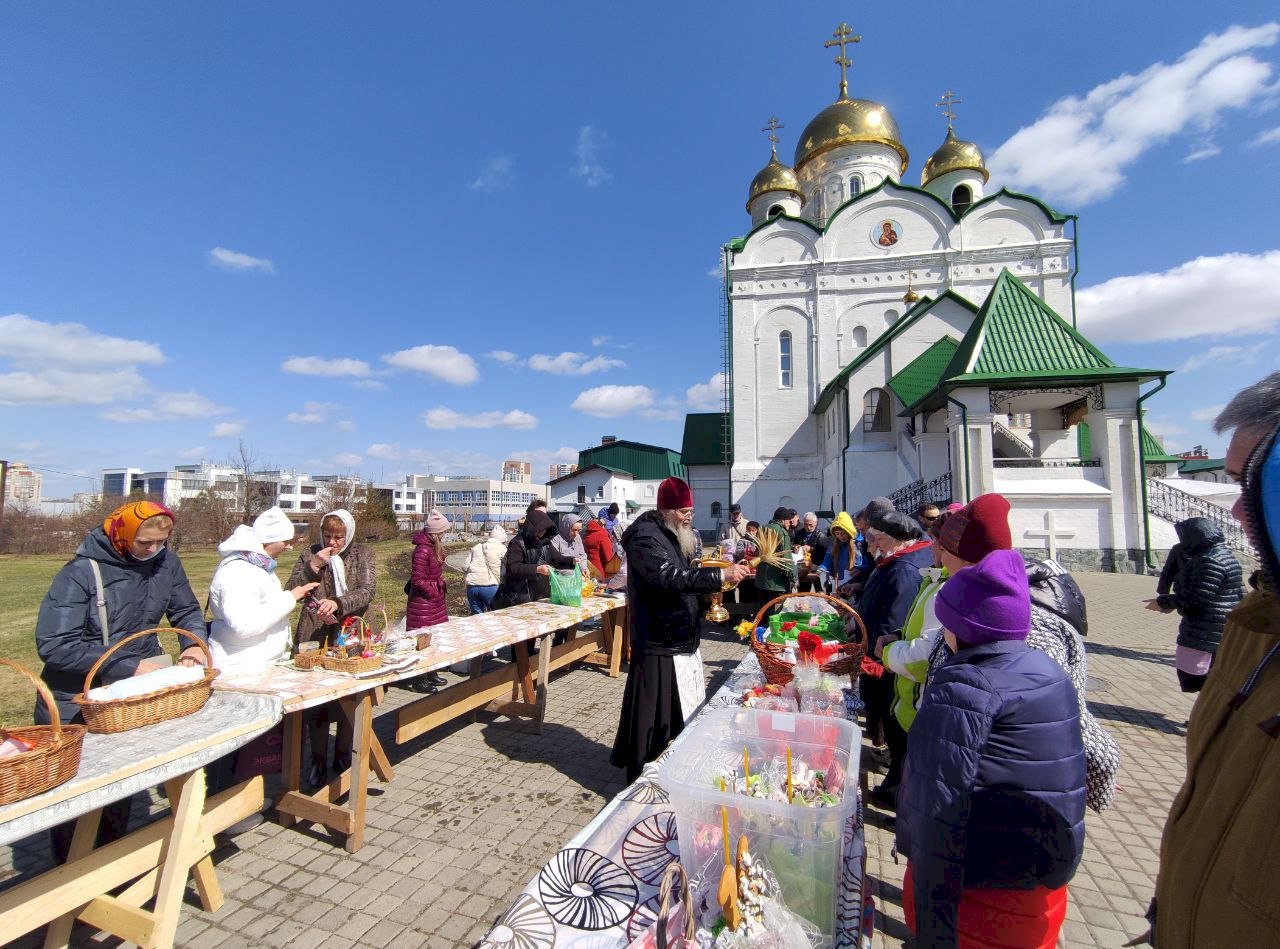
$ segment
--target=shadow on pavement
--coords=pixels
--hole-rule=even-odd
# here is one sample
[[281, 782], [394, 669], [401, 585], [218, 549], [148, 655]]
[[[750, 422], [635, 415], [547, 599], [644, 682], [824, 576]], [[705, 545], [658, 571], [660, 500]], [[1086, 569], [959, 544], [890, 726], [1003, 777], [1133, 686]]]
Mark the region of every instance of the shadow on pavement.
[[1133, 725], [1177, 736], [1184, 736], [1186, 732], [1185, 723], [1171, 720], [1163, 713], [1135, 709], [1125, 706], [1089, 701], [1087, 705], [1096, 718]]
[[1141, 650], [1125, 647], [1092, 643], [1086, 643], [1086, 653], [1091, 656], [1096, 655], [1105, 656], [1171, 666], [1173, 658], [1171, 652], [1161, 652]]
[[532, 723], [516, 723], [503, 719], [485, 725], [481, 730], [484, 742], [497, 752], [514, 761], [546, 764], [582, 787], [608, 800], [624, 787], [624, 772], [608, 764], [611, 748], [583, 734], [576, 729], [553, 722], [544, 722], [542, 734], [534, 734]]

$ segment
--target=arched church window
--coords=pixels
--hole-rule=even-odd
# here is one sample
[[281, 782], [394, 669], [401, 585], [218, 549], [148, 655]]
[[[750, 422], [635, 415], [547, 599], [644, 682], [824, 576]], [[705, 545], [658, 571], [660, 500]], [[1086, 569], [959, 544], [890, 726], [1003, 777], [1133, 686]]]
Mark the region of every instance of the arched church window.
[[792, 388], [792, 337], [790, 331], [782, 331], [779, 337], [779, 364], [780, 372], [779, 383], [781, 388]]
[[718, 501], [713, 501], [710, 507], [710, 515], [712, 519], [720, 520], [722, 509], [722, 504]]
[[973, 202], [972, 189], [967, 185], [962, 184], [956, 186], [953, 191], [951, 198], [951, 203], [954, 211], [958, 214], [966, 210]]
[[827, 213], [833, 213], [843, 201], [843, 183], [839, 175], [831, 175], [825, 183], [824, 192], [824, 208]]
[[850, 198], [855, 197], [863, 191], [863, 180], [861, 175], [852, 175], [849, 181], [849, 188]]
[[770, 218], [776, 217], [782, 215], [785, 209], [782, 205], [773, 205], [768, 209], [767, 216]]
[[852, 330], [851, 337], [851, 343], [855, 350], [859, 350], [865, 348], [867, 344], [867, 329], [863, 326], [857, 326]]
[[877, 388], [869, 390], [865, 393], [863, 403], [863, 432], [868, 433], [882, 433], [891, 431], [891, 422], [890, 415], [891, 405], [889, 397], [885, 391]]
[[900, 314], [894, 309], [891, 308], [885, 311], [884, 315], [886, 326], [886, 328], [895, 324]]

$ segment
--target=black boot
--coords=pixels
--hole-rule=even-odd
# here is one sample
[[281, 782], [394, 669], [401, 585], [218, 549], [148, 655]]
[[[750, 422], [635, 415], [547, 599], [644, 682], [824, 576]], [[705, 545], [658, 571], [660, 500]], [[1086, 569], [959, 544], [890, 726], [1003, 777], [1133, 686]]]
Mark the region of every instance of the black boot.
[[440, 688], [447, 685], [447, 681], [441, 673], [433, 671], [421, 677], [427, 684], [436, 688]]
[[313, 756], [307, 779], [309, 785], [313, 788], [317, 788], [326, 783], [328, 769], [325, 758], [321, 757]]

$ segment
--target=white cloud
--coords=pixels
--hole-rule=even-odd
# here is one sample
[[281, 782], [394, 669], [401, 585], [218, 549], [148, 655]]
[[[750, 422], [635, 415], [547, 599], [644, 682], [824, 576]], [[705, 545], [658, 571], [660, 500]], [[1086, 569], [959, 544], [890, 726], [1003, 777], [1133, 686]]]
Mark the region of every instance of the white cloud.
[[214, 264], [225, 269], [237, 271], [259, 271], [271, 274], [275, 272], [273, 263], [270, 259], [256, 257], [219, 246], [209, 250], [209, 257]]
[[1080, 205], [1110, 196], [1124, 182], [1126, 169], [1146, 151], [1189, 129], [1204, 131], [1212, 128], [1225, 110], [1244, 107], [1268, 94], [1272, 66], [1249, 53], [1275, 44], [1280, 34], [1280, 24], [1271, 23], [1253, 28], [1231, 26], [1220, 34], [1210, 34], [1173, 64], [1156, 63], [1135, 76], [1127, 74], [1095, 87], [1082, 97], [1068, 96], [1056, 102], [1034, 123], [1019, 130], [994, 152], [989, 163], [993, 178], [1011, 186]]
[[1206, 350], [1197, 352], [1187, 359], [1179, 368], [1180, 372], [1189, 372], [1206, 367], [1220, 372], [1226, 366], [1248, 365], [1254, 363], [1261, 351], [1267, 347], [1269, 341], [1265, 340], [1250, 346], [1239, 346], [1233, 345], [1213, 346]]
[[519, 357], [516, 353], [504, 350], [494, 350], [485, 354], [487, 357], [505, 365], [508, 365], [518, 361]]
[[1191, 418], [1196, 421], [1205, 422], [1212, 422], [1222, 411], [1226, 407], [1223, 403], [1196, 410], [1191, 413]]
[[1273, 144], [1280, 144], [1280, 127], [1276, 127], [1269, 130], [1263, 131], [1253, 138], [1248, 144], [1253, 147], [1263, 146]]
[[376, 443], [369, 446], [366, 451], [366, 455], [371, 458], [386, 460], [399, 460], [402, 456], [402, 451], [399, 443], [390, 444], [384, 443]]
[[723, 373], [716, 372], [707, 382], [695, 384], [686, 390], [686, 397], [689, 407], [698, 411], [711, 412], [723, 411], [724, 407], [723, 401], [725, 377]]
[[238, 436], [244, 432], [246, 427], [243, 422], [235, 421], [228, 421], [215, 424], [210, 434], [210, 437], [217, 438], [229, 438]]
[[330, 359], [313, 356], [296, 356], [286, 359], [281, 366], [282, 371], [293, 374], [322, 376], [367, 377], [371, 371], [369, 364], [362, 360], [343, 358]]
[[619, 417], [632, 411], [652, 407], [655, 401], [653, 391], [646, 386], [634, 385], [629, 386], [605, 385], [582, 391], [575, 399], [570, 407], [589, 415], [605, 418]]
[[600, 153], [608, 141], [607, 136], [596, 131], [593, 126], [589, 125], [580, 128], [574, 150], [576, 159], [576, 164], [573, 170], [576, 175], [581, 178], [588, 187], [594, 188], [611, 180], [612, 176], [604, 167], [601, 161]]
[[347, 432], [354, 431], [357, 426], [352, 420], [341, 420], [335, 423], [335, 428], [339, 431]]
[[583, 352], [563, 352], [557, 355], [536, 354], [528, 358], [528, 366], [537, 371], [560, 375], [574, 375], [581, 376], [624, 366], [626, 364], [620, 360], [604, 356], [587, 357]]
[[1160, 441], [1166, 452], [1176, 451], [1180, 442], [1180, 437], [1188, 434], [1187, 430], [1168, 418], [1151, 416], [1144, 419], [1144, 425], [1150, 432], [1159, 437]]
[[37, 369], [50, 364], [99, 368], [105, 365], [130, 366], [165, 363], [165, 358], [159, 347], [152, 343], [99, 334], [79, 323], [47, 323], [17, 313], [0, 317], [0, 357], [7, 357], [20, 367]]
[[136, 423], [198, 419], [207, 418], [226, 413], [228, 409], [193, 391], [161, 393], [157, 396], [151, 408], [140, 408], [113, 410], [102, 414], [103, 419], [120, 423]]
[[531, 429], [537, 426], [538, 419], [531, 414], [520, 410], [500, 411], [492, 411], [469, 415], [444, 407], [437, 407], [427, 411], [424, 416], [425, 425], [429, 428], [439, 430], [453, 430], [461, 428], [476, 429], [503, 428]]
[[1271, 332], [1280, 322], [1280, 296], [1275, 292], [1280, 283], [1280, 249], [1254, 255], [1237, 253], [1195, 259], [1163, 272], [1117, 277], [1081, 291], [1077, 296], [1078, 327], [1096, 342], [1118, 341], [1133, 342], [1185, 339], [1203, 336], [1258, 334]]
[[504, 155], [491, 158], [485, 164], [477, 177], [467, 184], [468, 189], [491, 192], [508, 188], [513, 184], [514, 178], [513, 170], [514, 160], [511, 156]]
[[304, 403], [303, 412], [291, 412], [286, 415], [285, 420], [290, 423], [307, 425], [312, 424], [321, 424], [326, 421], [336, 406], [330, 403], [312, 401]]
[[609, 343], [612, 337], [608, 335], [602, 335], [600, 336], [593, 336], [591, 341], [592, 347], [601, 347]]
[[379, 380], [375, 379], [361, 379], [350, 382], [350, 384], [353, 388], [378, 391], [387, 389], [386, 384]]
[[56, 368], [35, 372], [22, 370], [0, 374], [0, 405], [101, 405], [136, 396], [147, 389], [146, 381], [132, 368], [107, 371], [74, 370]]
[[344, 452], [332, 456], [327, 460], [332, 464], [339, 467], [352, 469], [361, 464], [363, 460], [359, 454]]
[[382, 356], [384, 361], [397, 368], [412, 370], [457, 385], [468, 385], [474, 383], [480, 375], [473, 357], [447, 345], [440, 346], [427, 344]]
[[176, 452], [176, 457], [181, 461], [198, 461], [207, 457], [208, 452], [206, 446], [196, 446], [194, 447], [180, 450]]
[[1190, 163], [1221, 155], [1221, 148], [1211, 141], [1206, 140], [1198, 143], [1183, 159], [1183, 163]]

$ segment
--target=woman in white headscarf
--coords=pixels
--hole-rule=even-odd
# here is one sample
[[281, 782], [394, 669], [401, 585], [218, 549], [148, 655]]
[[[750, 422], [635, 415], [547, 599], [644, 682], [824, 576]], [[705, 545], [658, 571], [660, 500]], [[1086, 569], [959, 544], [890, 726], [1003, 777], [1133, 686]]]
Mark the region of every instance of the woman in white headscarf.
[[[295, 634], [295, 641], [336, 642], [343, 622], [350, 617], [363, 617], [376, 592], [376, 563], [374, 554], [369, 548], [354, 541], [356, 529], [354, 516], [344, 508], [324, 514], [321, 520], [321, 543], [312, 545], [302, 552], [286, 585], [291, 590], [317, 581], [320, 585], [301, 601], [304, 605]], [[351, 724], [340, 714], [326, 706], [316, 710], [311, 723], [312, 764], [309, 776], [312, 786], [318, 786], [326, 781], [328, 729], [330, 719], [339, 721], [333, 768], [339, 774], [349, 769], [352, 738]]]
[[587, 556], [581, 535], [583, 518], [577, 514], [571, 513], [560, 516], [558, 533], [551, 541], [551, 547], [564, 558], [571, 558], [575, 561], [585, 574], [587, 570]]

